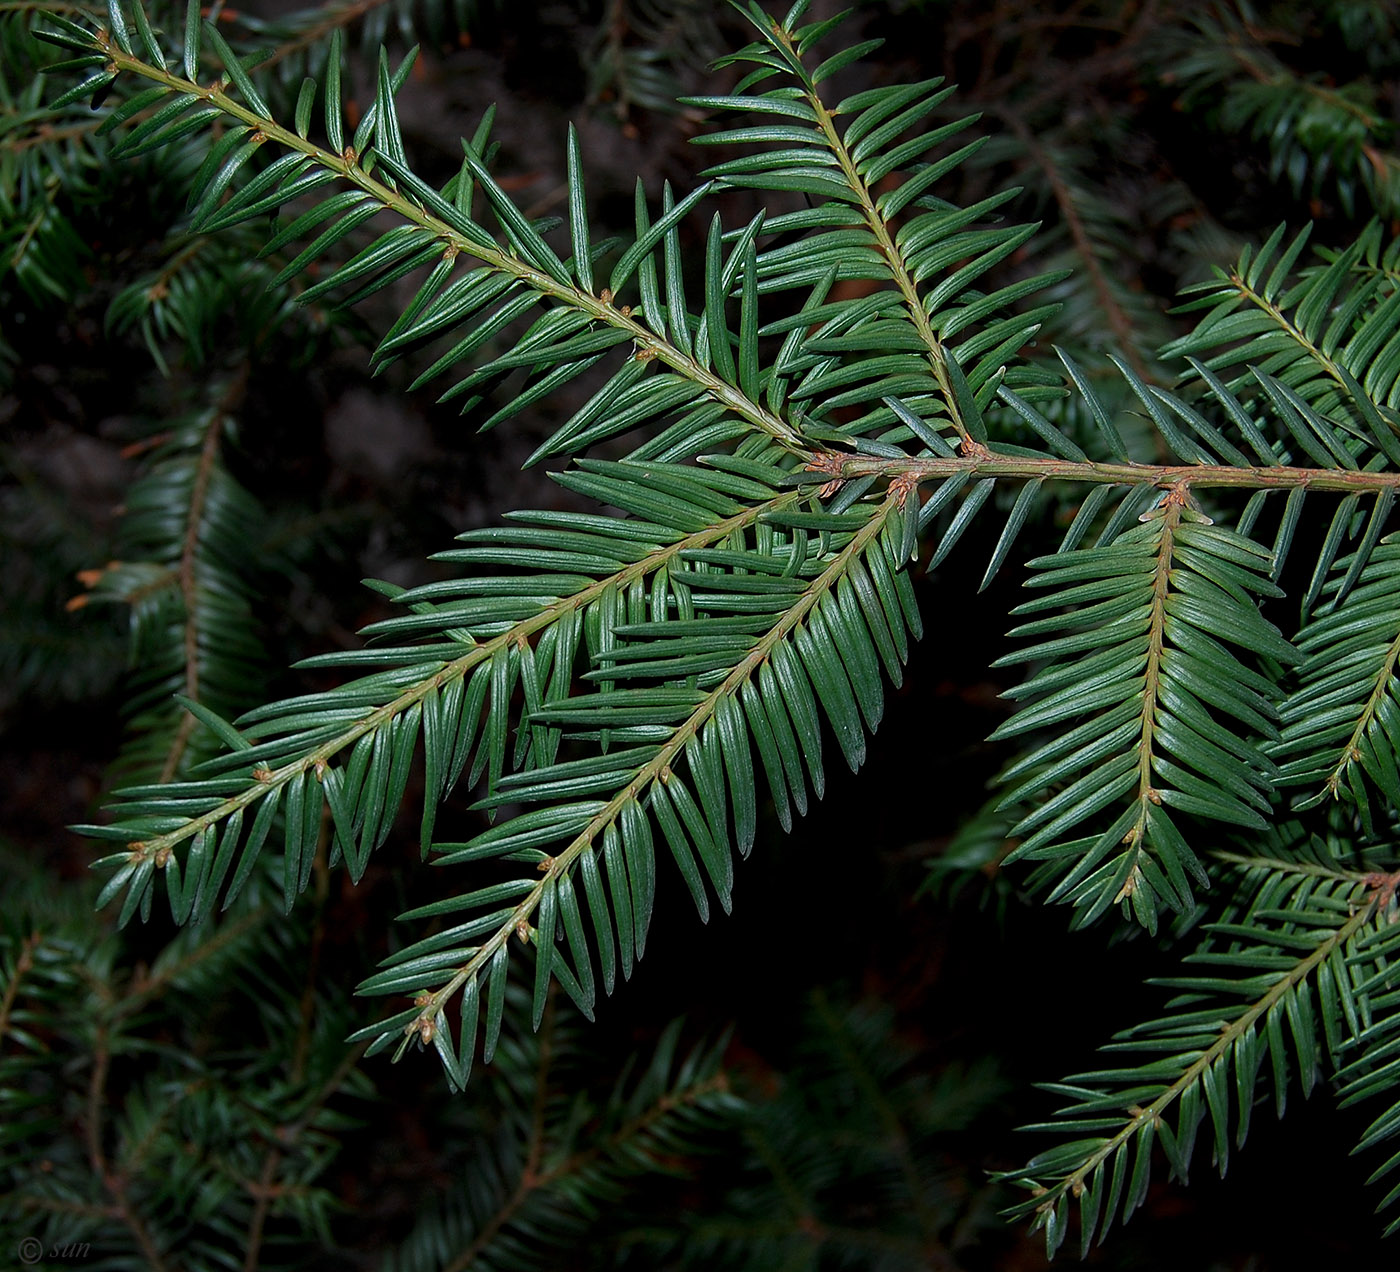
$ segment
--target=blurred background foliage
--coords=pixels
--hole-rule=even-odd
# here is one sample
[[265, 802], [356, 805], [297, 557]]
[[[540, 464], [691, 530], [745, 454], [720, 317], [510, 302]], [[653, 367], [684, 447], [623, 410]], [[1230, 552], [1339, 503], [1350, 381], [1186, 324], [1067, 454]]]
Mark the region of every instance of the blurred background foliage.
[[[218, 923], [174, 935], [160, 920], [118, 932], [87, 879], [88, 849], [67, 833], [112, 785], [181, 774], [215, 743], [172, 695], [204, 702], [225, 717], [309, 681], [280, 670], [301, 657], [343, 647], [383, 609], [361, 576], [411, 585], [430, 579], [426, 551], [524, 501], [520, 463], [590, 390], [585, 380], [496, 434], [367, 370], [366, 337], [393, 319], [396, 291], [355, 309], [295, 305], [299, 283], [272, 283], [293, 251], [259, 259], [260, 228], [192, 234], [183, 213], [196, 152], [108, 165], [100, 109], [49, 117], [39, 13], [86, 5], [0, 0], [0, 917], [0, 1259], [30, 1236], [49, 1248], [88, 1242], [93, 1266], [145, 1268], [454, 1268], [1014, 1269], [1042, 1266], [1039, 1242], [1003, 1225], [987, 1174], [1024, 1156], [1010, 1128], [1044, 1113], [1029, 1085], [1066, 1069], [1084, 1031], [1100, 1037], [1134, 1017], [1129, 997], [1155, 963], [1150, 940], [1129, 942], [1094, 977], [1095, 995], [1068, 994], [1069, 973], [1094, 947], [1019, 897], [998, 866], [1006, 829], [977, 810], [1002, 753], [981, 741], [1005, 717], [987, 655], [1002, 649], [998, 598], [949, 612], [942, 587], [962, 566], [918, 581], [934, 650], [910, 670], [858, 784], [836, 779], [821, 811], [787, 839], [772, 834], [740, 878], [750, 900], [715, 932], [672, 908], [626, 998], [585, 1035], [560, 1000], [539, 1035], [503, 1048], [469, 1097], [449, 1097], [435, 1066], [360, 1064], [341, 1040], [363, 1021], [348, 992], [383, 922], [424, 891], [412, 834], [351, 890], [318, 871], [291, 924], [280, 920], [280, 882], [257, 873]], [[1176, 293], [1284, 222], [1314, 222], [1314, 244], [1344, 244], [1375, 216], [1400, 230], [1400, 13], [1389, 3], [1176, 4], [1149, 0], [870, 0], [851, 33], [887, 40], [853, 72], [870, 85], [943, 73], [958, 86], [948, 118], [979, 109], [992, 140], [944, 193], [964, 206], [1017, 184], [1007, 215], [1043, 222], [1015, 269], [1071, 268], [1041, 345], [1063, 344], [1093, 373], [1116, 348], [1146, 380], [1162, 380], [1156, 350], [1184, 328], [1170, 312]], [[356, 47], [423, 45], [401, 109], [407, 141], [426, 176], [446, 176], [457, 138], [495, 101], [501, 182], [537, 217], [563, 211], [565, 120], [579, 126], [597, 223], [629, 225], [632, 180], [687, 182], [699, 119], [674, 99], [707, 83], [706, 63], [738, 38], [736, 19], [712, 0], [357, 0], [302, 9], [259, 0], [208, 10], [285, 115], [336, 28]], [[1376, 1228], [1357, 1173], [1316, 1177], [1308, 1163], [1342, 1156], [1357, 1127], [1318, 1109], [1265, 1128], [1229, 1183], [1159, 1191], [1092, 1265], [1128, 1268], [1310, 1269], [1366, 1254]], [[1310, 1203], [1288, 1232], [1252, 1220], [1303, 1186]], [[807, 896], [774, 901], [794, 853], [811, 862]], [[823, 871], [857, 853], [869, 863], [831, 897]], [[693, 1005], [683, 1022], [668, 1019], [654, 968]], [[462, 798], [442, 814], [470, 835], [480, 819]]]

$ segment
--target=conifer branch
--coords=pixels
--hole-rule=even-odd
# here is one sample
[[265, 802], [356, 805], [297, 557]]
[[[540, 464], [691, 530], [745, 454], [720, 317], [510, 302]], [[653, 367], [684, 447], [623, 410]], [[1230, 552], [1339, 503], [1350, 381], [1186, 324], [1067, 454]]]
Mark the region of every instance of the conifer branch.
[[11, 1017], [24, 977], [33, 970], [35, 953], [42, 944], [42, 934], [32, 933], [23, 940], [16, 958], [12, 974], [7, 977], [3, 992], [0, 996], [0, 1040], [4, 1040], [11, 1026]]
[[168, 1266], [154, 1236], [129, 1195], [125, 1163], [114, 1170], [109, 1162], [103, 1143], [108, 1102], [107, 1085], [111, 1060], [111, 1032], [107, 1020], [98, 1020], [88, 1087], [85, 1127], [90, 1164], [94, 1174], [111, 1197], [116, 1214], [129, 1231], [153, 1272], [167, 1272]]
[[[414, 1000], [420, 1012], [402, 1028], [406, 1040], [416, 1035], [425, 1043], [435, 1038], [439, 1016], [447, 1003], [482, 972], [513, 935], [528, 937], [529, 923], [547, 892], [573, 871], [576, 860], [618, 822], [626, 809], [636, 806], [655, 783], [666, 784], [672, 779], [672, 768], [724, 702], [733, 701], [780, 644], [788, 640], [814, 609], [881, 535], [889, 518], [903, 509], [906, 491], [891, 490], [857, 533], [788, 606], [746, 654], [675, 729], [655, 753], [587, 822], [561, 851], [539, 862], [543, 876], [469, 958], [441, 987]], [[546, 958], [551, 951], [545, 948], [537, 957]]]
[[[1228, 1062], [1242, 1040], [1304, 984], [1337, 952], [1344, 949], [1376, 919], [1376, 903], [1368, 898], [1350, 918], [1317, 942], [1317, 946], [1248, 1006], [1220, 1028], [1219, 1037], [1183, 1070], [1184, 1071], [1147, 1105], [1133, 1108], [1119, 1129], [1092, 1149], [1078, 1166], [1046, 1188], [1033, 1186], [1034, 1198], [1017, 1208], [1035, 1212], [1037, 1224], [1053, 1229], [1064, 1224], [1062, 1208], [1067, 1197], [1082, 1198], [1089, 1192], [1091, 1179], [1113, 1158], [1122, 1154], [1135, 1141], [1141, 1143], [1145, 1129], [1151, 1128], [1162, 1141], [1170, 1134], [1163, 1116], [1188, 1093], [1195, 1091], [1218, 1066]], [[1150, 1137], [1139, 1151], [1140, 1156], [1150, 1152]], [[1183, 1157], [1177, 1154], [1178, 1171], [1184, 1174]], [[1113, 1220], [1111, 1210], [1105, 1217], [1105, 1224]], [[1026, 1175], [1033, 1175], [1034, 1164]]]
[[1089, 276], [1094, 295], [1119, 348], [1141, 380], [1149, 381], [1153, 378], [1139, 348], [1140, 339], [1135, 326], [1114, 291], [1110, 277], [1089, 233], [1072, 189], [1066, 180], [1054, 155], [1037, 140], [1018, 107], [997, 109], [997, 115], [1016, 137], [1030, 159], [1043, 173], [1075, 248], [1076, 256]]
[[1386, 648], [1380, 667], [1373, 676], [1373, 686], [1366, 696], [1362, 709], [1351, 732], [1339, 750], [1336, 762], [1324, 780], [1325, 789], [1334, 798], [1339, 797], [1348, 768], [1362, 759], [1366, 736], [1376, 726], [1381, 712], [1388, 707], [1400, 661], [1400, 634]]
[[1204, 464], [1174, 465], [1063, 459], [1057, 457], [999, 453], [994, 445], [965, 455], [894, 458], [834, 455], [828, 468], [843, 481], [872, 476], [891, 480], [942, 481], [961, 475], [983, 479], [1078, 482], [1093, 485], [1118, 485], [1159, 489], [1290, 490], [1335, 492], [1339, 493], [1400, 491], [1400, 471], [1309, 468], [1281, 465], [1237, 466]]
[[[1161, 805], [1162, 797], [1154, 783], [1154, 765], [1158, 758], [1155, 742], [1158, 723], [1158, 702], [1163, 687], [1162, 660], [1166, 641], [1167, 601], [1172, 588], [1173, 554], [1174, 540], [1182, 519], [1182, 509], [1188, 497], [1186, 489], [1178, 487], [1169, 491], [1159, 506], [1161, 528], [1156, 549], [1150, 612], [1147, 622], [1148, 640], [1140, 706], [1137, 775], [1136, 818], [1123, 840], [1139, 853], [1143, 851], [1148, 832], [1149, 805]], [[1118, 901], [1133, 894], [1142, 883], [1141, 869], [1134, 864], [1113, 900]]]
[[944, 409], [960, 440], [965, 444], [974, 440], [964, 421], [947, 365], [948, 354], [933, 328], [918, 288], [907, 267], [904, 254], [898, 249], [891, 227], [879, 211], [871, 189], [858, 171], [850, 150], [836, 127], [834, 117], [823, 101], [814, 82], [806, 76], [800, 54], [792, 38], [775, 22], [773, 35], [784, 47], [797, 74], [804, 79], [807, 101], [830, 150], [836, 157], [845, 181], [857, 195], [860, 212], [886, 263], [909, 318], [926, 350], [926, 356], [939, 388]]
[[253, 144], [274, 142], [284, 149], [304, 155], [326, 171], [352, 185], [407, 222], [431, 233], [448, 257], [461, 253], [525, 284], [534, 294], [558, 301], [632, 337], [638, 351], [655, 358], [701, 386], [715, 399], [781, 444], [800, 452], [803, 445], [801, 435], [788, 423], [632, 316], [630, 307], [615, 308], [609, 296], [598, 296], [559, 280], [476, 235], [465, 234], [361, 166], [352, 146], [337, 156], [247, 106], [229, 94], [222, 81], [204, 87], [122, 50], [104, 30], [94, 36], [114, 73], [129, 73], [178, 94], [192, 95], [253, 130]]
[[[749, 66], [732, 93], [689, 102], [746, 118], [703, 141], [756, 148], [708, 169], [709, 183], [652, 213], [644, 189], [606, 288], [593, 272], [615, 247], [591, 240], [577, 132], [568, 133], [561, 254], [490, 173], [490, 117], [464, 145], [464, 167], [439, 190], [415, 174], [398, 124], [398, 95], [412, 63], [380, 59], [374, 100], [350, 132], [341, 106], [342, 21], [375, 7], [364, 0], [337, 11], [324, 83], [303, 83], [292, 126], [277, 122], [246, 65], [191, 4], [178, 74], [137, 0], [110, 0], [111, 28], [95, 34], [62, 17], [48, 35], [86, 76], [56, 108], [138, 82], [102, 125], [128, 129], [113, 157], [180, 145], [199, 155], [188, 228], [202, 239], [288, 211], [292, 223], [262, 235], [265, 255], [307, 239], [273, 286], [279, 288], [386, 210], [397, 224], [299, 293], [306, 304], [353, 285], [347, 306], [410, 277], [417, 288], [373, 354], [375, 368], [442, 337], [455, 341], [417, 383], [484, 355], [447, 393], [471, 410], [510, 375], [525, 386], [484, 422], [491, 427], [612, 356], [603, 384], [530, 458], [571, 460], [553, 479], [599, 509], [517, 512], [439, 555], [464, 571], [409, 590], [376, 584], [397, 608], [364, 632], [371, 644], [303, 663], [352, 672], [345, 682], [223, 719], [198, 668], [199, 512], [210, 506], [220, 413], [203, 422], [180, 553], [166, 561], [185, 601], [183, 681], [192, 716], [227, 748], [178, 780], [119, 790], [112, 824], [84, 829], [117, 845], [99, 904], [122, 896], [120, 923], [149, 915], [157, 873], [177, 924], [208, 918], [217, 898], [261, 887], [260, 852], [277, 842], [284, 906], [342, 862], [354, 882], [393, 830], [423, 760], [422, 853], [451, 885], [401, 918], [433, 921], [428, 935], [392, 951], [358, 991], [410, 1003], [352, 1036], [369, 1053], [431, 1044], [454, 1091], [497, 1052], [515, 942], [534, 946], [533, 1024], [546, 1020], [519, 1176], [447, 1246], [471, 1263], [522, 1227], [545, 1190], [613, 1149], [553, 1150], [549, 1078], [556, 983], [588, 1015], [643, 954], [655, 893], [655, 842], [668, 848], [702, 918], [731, 902], [735, 860], [754, 844], [765, 789], [784, 828], [825, 790], [821, 748], [831, 736], [854, 770], [922, 626], [906, 567], [931, 533], [930, 574], [977, 528], [994, 532], [985, 585], [1061, 486], [1084, 487], [1058, 546], [1031, 553], [1010, 662], [1032, 664], [993, 740], [1019, 742], [1000, 779], [1006, 866], [1034, 861], [1027, 886], [1090, 924], [1115, 909], [1155, 933], [1163, 909], [1204, 933], [1167, 1015], [1121, 1034], [1113, 1050], [1157, 1053], [1148, 1063], [1071, 1078], [1058, 1147], [1007, 1177], [1037, 1191], [1018, 1211], [1040, 1218], [1053, 1253], [1079, 1200], [1083, 1242], [1143, 1201], [1157, 1144], [1184, 1177], [1198, 1127], [1209, 1116], [1219, 1165], [1243, 1138], [1265, 1059], [1281, 1101], [1291, 1054], [1306, 1093], [1328, 1055], [1348, 1101], [1394, 1089], [1395, 830], [1400, 813], [1400, 643], [1393, 606], [1400, 550], [1390, 530], [1400, 476], [1400, 254], [1375, 225], [1319, 265], [1300, 265], [1307, 235], [1272, 238], [1191, 295], [1203, 318], [1162, 356], [1194, 355], [1182, 389], [1150, 382], [1100, 259], [1085, 254], [1106, 322], [1128, 347], [1109, 395], [1063, 351], [1069, 398], [1025, 348], [1052, 316], [1057, 270], [999, 282], [994, 273], [1034, 232], [991, 220], [1013, 191], [958, 208], [933, 191], [979, 144], [940, 151], [970, 120], [924, 128], [949, 92], [934, 81], [866, 88], [832, 105], [824, 85], [872, 46], [810, 57], [840, 19], [804, 24], [805, 0], [779, 21], [748, 3], [757, 39], [726, 61]], [[729, 186], [781, 195], [740, 228], [711, 220], [694, 301], [679, 226], [703, 197]], [[435, 810], [450, 791], [480, 786], [478, 809], [501, 819], [463, 844], [436, 841]], [[826, 1218], [781, 1161], [773, 1174], [812, 1235], [894, 1250], [918, 1243], [863, 1237]], [[256, 1264], [282, 1160], [275, 1145], [253, 1165], [246, 1260]], [[1321, 544], [1296, 622], [1274, 626], [1294, 536]], [[912, 1193], [923, 1248], [937, 1247], [911, 1147], [894, 1130], [894, 1173]], [[1084, 254], [1094, 229], [1046, 167], [1071, 243]], [[1279, 827], [1278, 786], [1321, 783]], [[645, 431], [623, 460], [587, 459], [590, 446]], [[303, 1004], [292, 1064], [300, 1080], [312, 1019]], [[201, 38], [224, 78], [200, 86]], [[324, 98], [326, 145], [308, 139], [317, 98]], [[1043, 140], [1013, 120], [1024, 151], [1044, 161]], [[186, 765], [187, 721], [161, 776]], [[1395, 1133], [1387, 1113], [1363, 1137], [1367, 1146]], [[262, 65], [303, 53], [302, 36]]]
[[1216, 848], [1210, 855], [1220, 862], [1253, 871], [1265, 871], [1272, 875], [1297, 875], [1350, 884], [1364, 884], [1373, 872], [1358, 869], [1345, 869], [1333, 863], [1303, 860], [1277, 854], [1242, 852]]
[[[228, 412], [233, 410], [243, 393], [247, 370], [246, 362], [214, 407], [206, 423], [189, 495], [186, 528], [177, 571], [178, 584], [183, 610], [184, 695], [190, 702], [203, 703], [201, 671], [202, 664], [200, 618], [201, 609], [199, 560], [206, 502], [217, 463]], [[173, 780], [180, 768], [198, 721], [194, 715], [187, 712], [180, 719], [160, 770], [158, 781], [164, 783]]]
[[473, 645], [469, 651], [439, 667], [326, 742], [274, 770], [258, 769], [252, 784], [175, 829], [128, 846], [131, 864], [151, 862], [161, 869], [169, 862], [172, 849], [263, 799], [308, 772], [321, 774], [329, 760], [422, 702], [429, 693], [446, 688], [499, 653], [529, 642], [530, 638], [567, 615], [580, 612], [607, 592], [623, 589], [679, 558], [683, 554], [722, 541], [735, 531], [755, 523], [762, 515], [794, 504], [800, 496], [796, 491], [782, 494], [666, 546], [619, 571], [545, 607], [496, 636]]

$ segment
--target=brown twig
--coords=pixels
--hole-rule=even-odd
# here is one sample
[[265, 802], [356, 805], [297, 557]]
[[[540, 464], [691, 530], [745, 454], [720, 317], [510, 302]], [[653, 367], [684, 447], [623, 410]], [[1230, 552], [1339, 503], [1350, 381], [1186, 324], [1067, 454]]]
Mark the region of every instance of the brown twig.
[[[248, 367], [245, 361], [229, 386], [221, 395], [207, 423], [191, 490], [187, 523], [178, 572], [178, 583], [184, 610], [183, 650], [184, 662], [184, 695], [192, 701], [200, 701], [201, 688], [199, 642], [198, 558], [204, 510], [219, 453], [222, 430], [228, 416], [241, 400], [246, 386]], [[166, 784], [176, 776], [197, 723], [193, 715], [186, 713], [181, 717], [161, 770], [159, 781]]]
[[604, 1155], [611, 1148], [645, 1132], [648, 1127], [677, 1108], [690, 1104], [713, 1092], [727, 1089], [728, 1077], [722, 1071], [696, 1083], [680, 1095], [663, 1094], [647, 1109], [589, 1148], [571, 1154], [546, 1170], [538, 1170], [539, 1157], [542, 1152], [544, 1129], [543, 1119], [547, 1101], [547, 1075], [550, 1047], [546, 1035], [547, 1024], [542, 1026], [541, 1057], [536, 1083], [534, 1113], [529, 1151], [517, 1187], [458, 1257], [444, 1265], [443, 1272], [466, 1272], [495, 1237], [519, 1212], [533, 1195], [574, 1174]]
[[1073, 191], [1050, 154], [1037, 140], [1020, 115], [1014, 111], [997, 109], [997, 113], [1021, 143], [1030, 159], [1044, 173], [1078, 256], [1089, 276], [1094, 294], [1119, 346], [1138, 377], [1149, 384], [1157, 379], [1149, 370], [1138, 347], [1134, 325], [1114, 294], [1107, 272], [1096, 251], [1076, 202]]
[[0, 998], [0, 1039], [3, 1039], [8, 1029], [10, 1015], [18, 995], [19, 987], [25, 975], [34, 968], [34, 952], [42, 942], [42, 934], [36, 932], [27, 937], [21, 947], [15, 966], [14, 972], [5, 987], [3, 998]]
[[103, 1112], [107, 1104], [106, 1087], [110, 1064], [110, 1026], [103, 1018], [97, 1025], [92, 1074], [89, 1081], [85, 1131], [91, 1168], [114, 1202], [113, 1214], [128, 1228], [153, 1272], [166, 1272], [170, 1266], [164, 1260], [154, 1239], [128, 1196], [125, 1173], [111, 1169], [102, 1144]]
[[261, 1245], [267, 1214], [273, 1199], [281, 1194], [275, 1182], [278, 1170], [287, 1153], [329, 1099], [338, 1091], [346, 1076], [359, 1062], [367, 1044], [359, 1044], [347, 1049], [341, 1061], [319, 1088], [298, 1118], [277, 1129], [277, 1140], [268, 1150], [259, 1179], [246, 1185], [254, 1200], [254, 1210], [249, 1224], [244, 1265], [245, 1272], [255, 1272], [259, 1266]]
[[257, 64], [255, 69], [262, 70], [267, 69], [295, 54], [318, 44], [335, 30], [344, 28], [376, 9], [389, 2], [389, 0], [357, 0], [340, 8], [325, 6], [325, 16], [322, 20], [282, 43], [263, 61]]

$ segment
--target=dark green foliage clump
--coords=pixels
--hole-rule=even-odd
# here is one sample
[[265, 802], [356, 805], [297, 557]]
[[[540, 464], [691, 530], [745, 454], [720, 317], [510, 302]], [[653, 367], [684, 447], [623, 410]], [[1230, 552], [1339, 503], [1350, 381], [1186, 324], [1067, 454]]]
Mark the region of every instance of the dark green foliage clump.
[[[102, 273], [107, 337], [144, 346], [162, 380], [128, 377], [119, 425], [125, 503], [70, 610], [112, 601], [131, 616], [124, 731], [103, 816], [80, 829], [104, 843], [97, 901], [115, 928], [77, 921], [73, 902], [18, 901], [3, 938], [7, 1218], [49, 1244], [90, 1239], [128, 1266], [310, 1266], [349, 1232], [377, 1243], [389, 1268], [558, 1266], [559, 1252], [590, 1242], [624, 1265], [917, 1267], [956, 1260], [986, 1226], [989, 1192], [949, 1167], [938, 1146], [1006, 1089], [987, 1063], [926, 1074], [896, 1013], [818, 995], [776, 1069], [673, 1024], [590, 1065], [588, 1020], [652, 969], [683, 893], [704, 921], [734, 910], [743, 861], [820, 822], [819, 800], [863, 765], [893, 689], [916, 693], [921, 639], [949, 642], [948, 589], [966, 568], [994, 600], [1018, 576], [1000, 715], [994, 800], [931, 865], [944, 896], [986, 872], [1007, 925], [1043, 902], [1157, 952], [1152, 988], [1094, 1068], [1054, 1085], [1053, 1146], [995, 1178], [1054, 1253], [1071, 1232], [1083, 1253], [1141, 1206], [1160, 1167], [1185, 1180], [1199, 1139], [1222, 1174], [1261, 1103], [1324, 1085], [1374, 1119], [1359, 1134], [1395, 1228], [1400, 1024], [1400, 557], [1392, 518], [1400, 476], [1400, 249], [1385, 231], [1399, 171], [1378, 87], [1397, 33], [1379, 6], [1283, 15], [1270, 35], [1243, 9], [1158, 35], [1146, 9], [1086, 59], [1089, 24], [1008, 16], [963, 95], [922, 66], [907, 83], [838, 17], [745, 4], [715, 23], [684, 2], [609, 5], [588, 94], [632, 130], [731, 35], [714, 88], [678, 99], [707, 163], [692, 186], [638, 180], [622, 225], [598, 227], [585, 124], [563, 131], [561, 187], [542, 209], [516, 196], [493, 108], [444, 156], [417, 153], [413, 80], [456, 34], [509, 22], [499, 6], [394, 6], [432, 50], [386, 51], [388, 5], [269, 21], [115, 0], [103, 11], [0, 14], [0, 39], [44, 75], [3, 85], [7, 124], [25, 143], [0, 149], [0, 292], [26, 315], [95, 308]], [[521, 431], [520, 461], [541, 476], [524, 509], [467, 531], [406, 582], [380, 582], [362, 641], [320, 641], [271, 602], [332, 572], [336, 511], [310, 501], [294, 440], [258, 418], [278, 376], [319, 374], [348, 342], [373, 344], [369, 367], [411, 394], [432, 385], [445, 421]], [[1231, 244], [1204, 195], [1173, 179], [1158, 192], [1190, 234], [1137, 225], [1093, 174], [1129, 127], [1123, 110], [1091, 137], [1035, 89], [1046, 68], [1081, 59], [1086, 101], [1130, 67], [1168, 101], [1264, 151], [1252, 176], [1312, 202], [1318, 228], [1266, 227]], [[451, 1177], [411, 1230], [361, 1210], [335, 1172], [395, 1099], [383, 1060], [431, 1050], [440, 1064], [437, 1168]], [[811, 866], [804, 841], [760, 906], [801, 963], [808, 888], [847, 890], [878, 864], [851, 845]], [[18, 529], [64, 569], [75, 549], [45, 527], [39, 482], [5, 489]], [[25, 692], [79, 693], [62, 647], [6, 656]], [[1350, 84], [1282, 56], [1290, 25], [1344, 49]], [[119, 200], [150, 241], [134, 263], [90, 229]], [[1184, 295], [1169, 318], [1122, 263], [1146, 256]], [[359, 996], [388, 1001], [375, 1020], [318, 975], [329, 962], [359, 969]], [[21, 337], [0, 347], [10, 376], [39, 356]], [[180, 934], [145, 968], [151, 938], [168, 914]], [[1095, 982], [1047, 956], [1056, 977], [1092, 999]], [[59, 1144], [33, 1179], [22, 1168], [46, 1137]], [[650, 985], [676, 1011], [680, 970]], [[280, 680], [277, 644], [306, 655]], [[348, 1176], [392, 1190], [392, 1170]], [[760, 977], [775, 951], [746, 952]]]

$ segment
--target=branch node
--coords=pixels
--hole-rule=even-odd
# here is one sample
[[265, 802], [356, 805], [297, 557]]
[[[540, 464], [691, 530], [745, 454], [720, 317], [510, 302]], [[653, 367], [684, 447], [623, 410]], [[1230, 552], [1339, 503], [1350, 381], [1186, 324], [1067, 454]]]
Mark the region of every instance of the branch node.
[[1375, 872], [1367, 874], [1362, 881], [1368, 890], [1367, 901], [1375, 906], [1377, 912], [1385, 917], [1386, 922], [1392, 923], [1400, 920], [1400, 901], [1397, 897], [1397, 890], [1400, 890], [1400, 870], [1393, 873]]
[[911, 495], [916, 493], [919, 483], [919, 476], [912, 471], [899, 474], [891, 480], [889, 488], [894, 495], [898, 505], [902, 510]]
[[826, 499], [838, 491], [845, 482], [844, 469], [846, 457], [836, 452], [821, 452], [812, 456], [802, 470], [830, 476], [832, 479], [822, 485], [817, 492], [819, 498]]

